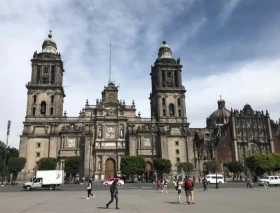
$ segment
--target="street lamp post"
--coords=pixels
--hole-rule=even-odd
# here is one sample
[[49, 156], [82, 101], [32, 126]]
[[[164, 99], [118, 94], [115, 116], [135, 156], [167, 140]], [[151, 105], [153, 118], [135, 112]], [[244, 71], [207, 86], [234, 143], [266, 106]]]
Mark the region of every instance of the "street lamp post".
[[[3, 175], [5, 175], [5, 183], [6, 181], [6, 173], [5, 171], [6, 167], [5, 169], [7, 159], [8, 145], [8, 141], [10, 133], [11, 122], [12, 121], [8, 120], [7, 128], [6, 141], [5, 153], [4, 157], [3, 168]], [[2, 186], [3, 184], [3, 179], [2, 181]]]

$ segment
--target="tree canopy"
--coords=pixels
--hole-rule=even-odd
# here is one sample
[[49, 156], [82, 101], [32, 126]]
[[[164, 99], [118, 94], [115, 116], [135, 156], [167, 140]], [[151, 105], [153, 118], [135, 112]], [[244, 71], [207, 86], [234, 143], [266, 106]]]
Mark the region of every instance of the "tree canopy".
[[155, 158], [154, 161], [154, 167], [157, 172], [161, 175], [163, 175], [165, 172], [166, 174], [170, 173], [172, 165], [170, 160], [166, 159], [159, 158]]
[[38, 162], [38, 170], [55, 170], [57, 165], [57, 159], [55, 158], [41, 158]]
[[270, 154], [266, 155], [259, 154], [255, 154], [247, 157], [245, 160], [247, 167], [258, 176], [270, 171], [275, 170], [275, 167], [276, 169], [278, 163], [276, 159], [277, 156], [275, 155]]
[[218, 171], [219, 169], [219, 164], [215, 161], [209, 161], [207, 162], [206, 163], [206, 168], [209, 172], [214, 173]]
[[7, 156], [5, 164], [6, 172], [5, 170], [6, 174], [8, 171], [7, 167], [8, 161], [11, 157], [19, 157], [19, 153], [18, 149], [11, 147], [8, 146], [6, 151], [6, 144], [4, 142], [0, 141], [0, 173], [3, 173], [3, 164], [6, 152], [7, 150]]
[[79, 172], [82, 160], [80, 156], [72, 156], [74, 157], [69, 157], [65, 159], [65, 172], [71, 174], [74, 178]]
[[235, 174], [238, 174], [244, 171], [244, 167], [242, 163], [238, 161], [234, 161], [226, 163], [226, 167], [227, 167], [229, 171]]
[[181, 163], [180, 164], [180, 168], [186, 173], [184, 174], [189, 174], [194, 171], [194, 164], [193, 164], [189, 162], [183, 162]]
[[11, 157], [8, 161], [8, 170], [12, 175], [14, 180], [16, 179], [18, 174], [24, 167], [26, 162], [26, 158], [20, 157]]
[[144, 157], [138, 156], [124, 156], [122, 157], [121, 158], [120, 169], [122, 173], [122, 174], [127, 175], [133, 175], [135, 174], [140, 175], [144, 174], [144, 173], [146, 169], [146, 161]]

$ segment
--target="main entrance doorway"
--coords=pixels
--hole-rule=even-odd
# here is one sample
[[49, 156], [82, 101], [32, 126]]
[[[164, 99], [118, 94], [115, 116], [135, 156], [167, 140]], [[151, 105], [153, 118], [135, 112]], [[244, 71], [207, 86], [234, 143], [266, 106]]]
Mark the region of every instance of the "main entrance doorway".
[[146, 170], [145, 174], [146, 178], [146, 182], [150, 182], [154, 180], [152, 180], [153, 176], [153, 172], [152, 163], [148, 162], [146, 162]]
[[117, 169], [115, 168], [116, 166], [115, 160], [112, 158], [110, 158], [106, 160], [105, 165], [105, 180], [110, 179], [108, 178], [113, 178], [115, 176], [116, 172], [115, 170]]

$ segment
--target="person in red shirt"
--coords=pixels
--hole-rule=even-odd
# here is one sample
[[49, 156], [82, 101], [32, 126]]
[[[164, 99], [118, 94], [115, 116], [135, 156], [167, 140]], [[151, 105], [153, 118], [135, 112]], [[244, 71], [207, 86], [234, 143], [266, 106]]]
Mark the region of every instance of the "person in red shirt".
[[161, 183], [160, 179], [158, 179], [157, 182], [157, 191], [158, 189], [162, 190], [162, 189], [160, 185]]
[[187, 199], [187, 203], [190, 204], [195, 204], [194, 201], [193, 192], [194, 184], [190, 177], [187, 180], [186, 178], [185, 185], [185, 191]]

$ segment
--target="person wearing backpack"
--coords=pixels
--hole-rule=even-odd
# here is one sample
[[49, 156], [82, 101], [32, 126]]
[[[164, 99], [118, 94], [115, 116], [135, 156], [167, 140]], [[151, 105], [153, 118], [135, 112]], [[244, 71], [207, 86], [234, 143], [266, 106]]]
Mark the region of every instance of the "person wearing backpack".
[[114, 197], [116, 201], [116, 209], [120, 209], [118, 207], [118, 186], [117, 188], [118, 179], [115, 179], [110, 188], [111, 197], [111, 201], [110, 199], [109, 203], [106, 204], [106, 208], [108, 209], [109, 205], [114, 201]]
[[190, 177], [187, 180], [186, 178], [185, 186], [185, 190], [187, 198], [187, 203], [190, 204], [196, 204], [194, 203], [193, 192], [194, 184]]

